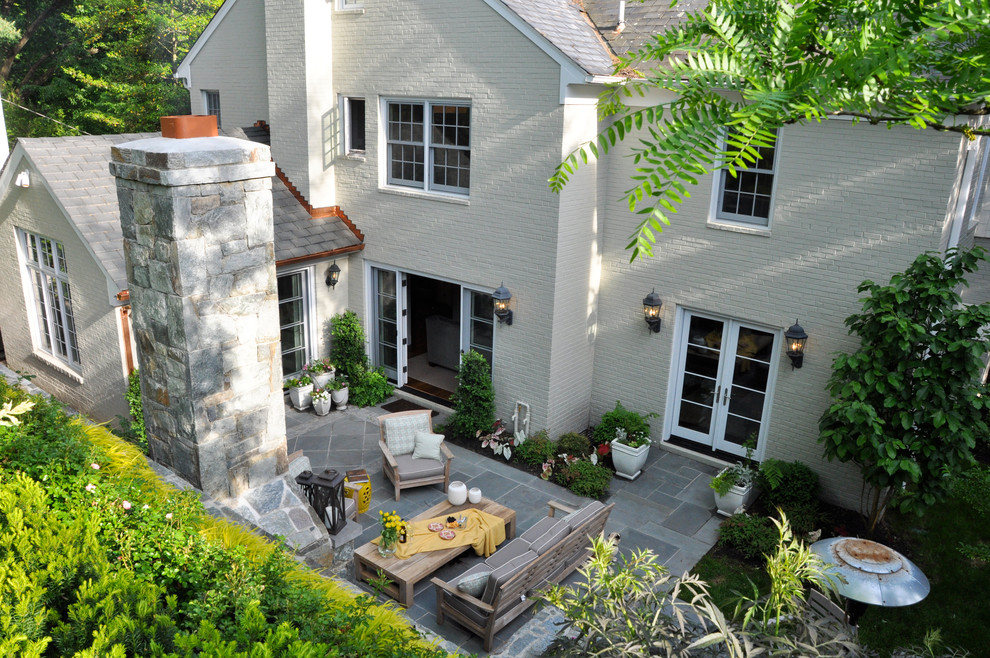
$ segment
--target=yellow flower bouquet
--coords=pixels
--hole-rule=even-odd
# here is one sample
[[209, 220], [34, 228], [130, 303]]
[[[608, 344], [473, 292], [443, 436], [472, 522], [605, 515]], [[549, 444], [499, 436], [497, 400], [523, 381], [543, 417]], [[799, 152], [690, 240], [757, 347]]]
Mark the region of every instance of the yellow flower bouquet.
[[381, 527], [381, 537], [380, 544], [383, 546], [395, 546], [399, 539], [399, 537], [407, 528], [408, 522], [403, 520], [394, 510], [390, 513], [383, 511], [379, 511], [379, 523]]

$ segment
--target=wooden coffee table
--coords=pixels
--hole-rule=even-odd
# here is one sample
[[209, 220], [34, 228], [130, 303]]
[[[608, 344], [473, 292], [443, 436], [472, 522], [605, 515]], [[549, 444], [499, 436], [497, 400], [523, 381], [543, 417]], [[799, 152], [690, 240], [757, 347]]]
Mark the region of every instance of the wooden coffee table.
[[[383, 571], [391, 582], [384, 591], [406, 608], [413, 605], [414, 585], [469, 549], [470, 545], [457, 546], [447, 549], [417, 553], [406, 559], [399, 559], [393, 556], [383, 558], [378, 552], [376, 544], [369, 542], [356, 549], [354, 553], [354, 575], [356, 580], [366, 582], [378, 577], [378, 570]], [[480, 503], [453, 506], [447, 501], [443, 501], [409, 520], [418, 521], [440, 516], [455, 515], [460, 511], [473, 508], [496, 516], [504, 520], [506, 540], [514, 539], [516, 515], [515, 511], [483, 497]]]

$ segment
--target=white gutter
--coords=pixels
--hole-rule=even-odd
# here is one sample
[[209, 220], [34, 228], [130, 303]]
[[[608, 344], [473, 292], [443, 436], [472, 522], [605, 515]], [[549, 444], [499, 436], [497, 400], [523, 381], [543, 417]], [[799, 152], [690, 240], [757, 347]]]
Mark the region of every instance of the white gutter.
[[952, 224], [948, 244], [948, 248], [958, 247], [961, 236], [963, 223], [966, 217], [967, 203], [969, 199], [973, 180], [973, 175], [977, 162], [976, 154], [978, 141], [974, 139], [966, 142], [966, 157], [963, 174], [952, 220]]

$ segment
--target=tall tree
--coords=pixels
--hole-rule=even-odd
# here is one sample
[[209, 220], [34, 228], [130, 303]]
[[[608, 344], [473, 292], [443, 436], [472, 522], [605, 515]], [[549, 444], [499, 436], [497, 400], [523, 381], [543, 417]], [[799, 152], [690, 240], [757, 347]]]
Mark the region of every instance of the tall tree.
[[920, 512], [944, 498], [952, 477], [971, 464], [976, 440], [985, 440], [989, 431], [984, 418], [990, 395], [990, 389], [979, 383], [983, 355], [990, 344], [982, 330], [990, 321], [990, 304], [963, 306], [958, 292], [967, 274], [975, 271], [985, 252], [978, 248], [968, 253], [951, 250], [944, 259], [933, 253], [921, 254], [905, 272], [894, 275], [887, 286], [865, 280], [859, 287], [863, 311], [846, 319], [846, 325], [862, 340], [858, 351], [836, 357], [828, 387], [834, 401], [820, 420], [821, 438], [827, 458], [857, 464], [864, 478], [864, 510], [871, 533], [890, 503], [904, 512]]
[[79, 130], [92, 133], [126, 132], [156, 129], [158, 116], [182, 111], [188, 101], [186, 92], [171, 78], [176, 66], [223, 0], [0, 0], [0, 92], [4, 97], [56, 120], [44, 118], [8, 105], [8, 125], [10, 136], [76, 134]]
[[[658, 36], [617, 63], [616, 71], [647, 70], [648, 74], [613, 87], [603, 98], [601, 114], [614, 120], [596, 139], [569, 156], [550, 177], [550, 188], [559, 192], [582, 160], [601, 155], [631, 134], [640, 141], [632, 150], [638, 170], [626, 195], [630, 209], [644, 215], [628, 245], [632, 259], [651, 254], [658, 235], [701, 176], [724, 168], [733, 174], [758, 160], [758, 149], [772, 143], [777, 128], [844, 116], [871, 123], [960, 132], [970, 137], [990, 134], [990, 129], [975, 119], [990, 112], [990, 4], [984, 0], [715, 0], [700, 12], [690, 14], [682, 25]], [[677, 93], [673, 101], [644, 108], [627, 106], [625, 100], [657, 87]]]

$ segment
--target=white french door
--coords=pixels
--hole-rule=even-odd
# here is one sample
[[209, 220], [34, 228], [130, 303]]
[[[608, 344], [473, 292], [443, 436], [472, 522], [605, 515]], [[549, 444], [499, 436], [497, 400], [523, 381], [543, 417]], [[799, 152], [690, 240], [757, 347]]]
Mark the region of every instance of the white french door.
[[731, 319], [683, 310], [676, 337], [675, 362], [676, 381], [673, 390], [671, 434], [739, 456], [746, 454], [744, 444], [751, 441], [755, 452], [759, 453], [769, 409], [777, 356], [778, 332]]
[[375, 351], [373, 361], [374, 365], [383, 367], [388, 378], [396, 382], [398, 387], [405, 385], [407, 355], [404, 346], [407, 340], [407, 320], [406, 281], [405, 274], [396, 270], [372, 267], [374, 315], [375, 320], [373, 342]]

